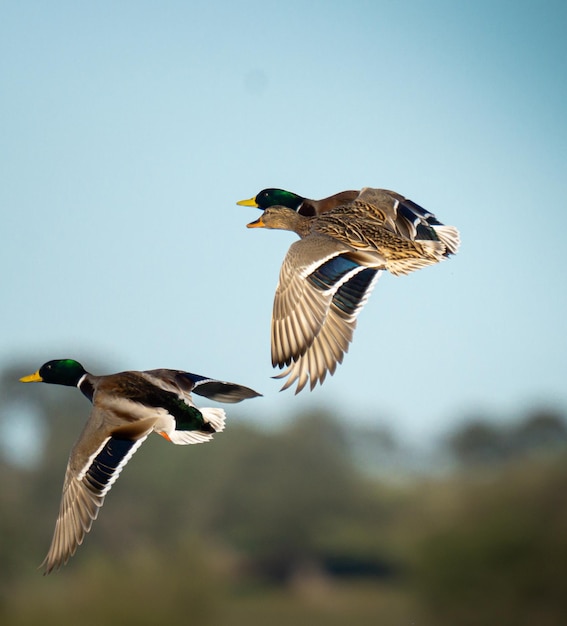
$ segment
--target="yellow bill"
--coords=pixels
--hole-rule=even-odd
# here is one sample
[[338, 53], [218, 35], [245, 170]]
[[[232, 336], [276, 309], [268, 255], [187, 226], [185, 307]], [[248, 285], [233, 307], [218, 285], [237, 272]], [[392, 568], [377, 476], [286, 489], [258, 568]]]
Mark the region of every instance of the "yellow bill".
[[38, 371], [34, 373], [27, 376], [25, 376], [19, 379], [19, 381], [24, 383], [35, 382], [43, 382], [43, 380], [39, 373], [39, 369]]
[[242, 206], [249, 206], [258, 208], [258, 204], [256, 202], [255, 197], [245, 200], [238, 201], [236, 204]]

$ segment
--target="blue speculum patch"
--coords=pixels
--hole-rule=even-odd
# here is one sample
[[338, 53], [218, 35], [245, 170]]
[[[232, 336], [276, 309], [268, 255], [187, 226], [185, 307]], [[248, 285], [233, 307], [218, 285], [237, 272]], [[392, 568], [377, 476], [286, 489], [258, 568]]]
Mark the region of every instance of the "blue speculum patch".
[[353, 314], [369, 288], [378, 270], [370, 268], [366, 268], [355, 275], [339, 288], [333, 299], [333, 304], [348, 315]]
[[117, 439], [111, 438], [102, 449], [94, 460], [86, 475], [86, 479], [96, 488], [102, 490], [107, 486], [121, 463], [136, 443], [136, 441], [127, 439]]
[[338, 256], [331, 259], [322, 265], [310, 275], [309, 280], [318, 288], [324, 290], [331, 288], [347, 274], [355, 268], [360, 266], [359, 264], [344, 256]]
[[[417, 231], [417, 239], [434, 240], [438, 240], [438, 236], [432, 226], [442, 225], [433, 214], [427, 211], [417, 204], [410, 200], [406, 200], [400, 204], [398, 211], [404, 218], [413, 223]], [[429, 226], [424, 225], [421, 220], [425, 220]]]

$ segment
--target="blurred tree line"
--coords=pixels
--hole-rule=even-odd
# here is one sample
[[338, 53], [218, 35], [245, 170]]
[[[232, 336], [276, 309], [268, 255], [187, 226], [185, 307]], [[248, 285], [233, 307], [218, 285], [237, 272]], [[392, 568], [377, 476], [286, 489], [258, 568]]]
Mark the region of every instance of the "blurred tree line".
[[[185, 624], [230, 626], [240, 624], [358, 624], [442, 626], [515, 625], [559, 626], [567, 623], [567, 447], [567, 427], [563, 414], [538, 409], [505, 424], [480, 417], [464, 421], [440, 444], [436, 454], [448, 471], [415, 473], [412, 452], [384, 431], [354, 430], [341, 416], [318, 413], [299, 416], [279, 431], [267, 431], [240, 423], [245, 406], [229, 409], [228, 429], [209, 444], [189, 447], [174, 446], [151, 436], [129, 463], [110, 493], [90, 534], [66, 567], [46, 578], [36, 568], [47, 551], [56, 518], [67, 457], [90, 406], [78, 393], [45, 384], [31, 390], [15, 381], [33, 368], [25, 364], [9, 368], [0, 379], [1, 432], [0, 617], [2, 625], [61, 624]], [[11, 431], [27, 423], [44, 434], [36, 457], [24, 458]]]

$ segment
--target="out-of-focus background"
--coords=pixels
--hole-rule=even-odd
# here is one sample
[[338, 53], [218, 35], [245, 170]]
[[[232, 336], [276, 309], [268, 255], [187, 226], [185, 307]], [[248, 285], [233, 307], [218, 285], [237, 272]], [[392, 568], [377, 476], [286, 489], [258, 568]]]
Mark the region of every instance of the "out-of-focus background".
[[[7, 2], [0, 4], [1, 263], [0, 352], [0, 578], [0, 617], [3, 624], [195, 624], [199, 625], [278, 624], [563, 625], [567, 620], [564, 584], [567, 574], [567, 406], [566, 259], [562, 225], [567, 187], [567, 42], [567, 7], [561, 1], [397, 2], [56, 2]], [[461, 229], [462, 251], [449, 261], [399, 279], [384, 275], [362, 314], [352, 347], [336, 374], [311, 393], [278, 392], [269, 358], [269, 319], [280, 262], [294, 238], [290, 233], [245, 230], [258, 211], [234, 203], [272, 185], [317, 199], [343, 189], [373, 186], [397, 190]], [[162, 367], [179, 368], [255, 387], [264, 397], [228, 408], [228, 429], [207, 446], [176, 447], [151, 437], [126, 467], [85, 541], [66, 568], [44, 579], [36, 569], [50, 543], [68, 453], [89, 411], [88, 402], [71, 389], [16, 383], [48, 359], [76, 357], [93, 373]]]

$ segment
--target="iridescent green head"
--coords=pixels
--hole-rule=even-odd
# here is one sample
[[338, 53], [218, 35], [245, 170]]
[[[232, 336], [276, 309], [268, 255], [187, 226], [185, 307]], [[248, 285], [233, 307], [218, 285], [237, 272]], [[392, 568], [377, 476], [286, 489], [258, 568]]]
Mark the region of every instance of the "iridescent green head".
[[283, 206], [297, 211], [301, 205], [305, 198], [291, 192], [281, 189], [269, 188], [263, 190], [257, 194], [255, 198], [240, 201], [236, 204], [243, 206], [253, 206], [264, 210], [273, 206]]
[[43, 382], [53, 384], [58, 384], [68, 386], [76, 386], [83, 375], [87, 373], [81, 364], [74, 360], [70, 359], [60, 359], [50, 361], [41, 366], [39, 370], [33, 374], [20, 378], [20, 382]]

